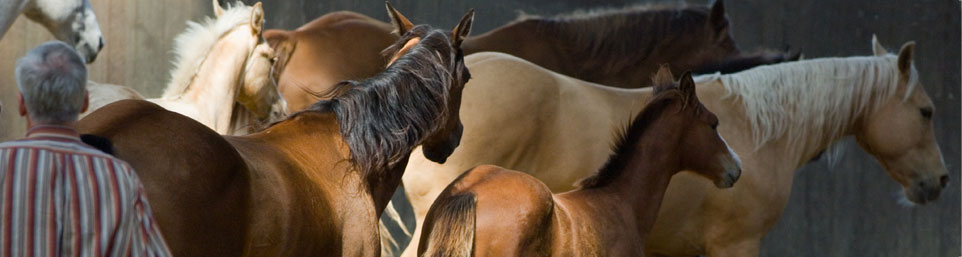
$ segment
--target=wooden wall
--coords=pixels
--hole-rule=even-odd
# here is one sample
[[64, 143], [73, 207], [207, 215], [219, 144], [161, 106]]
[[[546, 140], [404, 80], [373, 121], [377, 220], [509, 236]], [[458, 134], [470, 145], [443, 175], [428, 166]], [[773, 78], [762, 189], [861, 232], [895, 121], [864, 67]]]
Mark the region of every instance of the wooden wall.
[[[105, 47], [92, 65], [88, 67], [89, 77], [93, 81], [130, 86], [149, 97], [159, 96], [167, 80], [171, 57], [173, 38], [185, 29], [187, 20], [198, 20], [205, 15], [212, 15], [210, 1], [184, 0], [90, 0], [104, 35]], [[17, 90], [14, 74], [16, 60], [34, 47], [54, 37], [44, 28], [21, 15], [0, 42], [0, 101], [3, 105], [3, 110], [0, 114], [0, 141], [21, 138], [25, 130], [25, 121], [16, 112]]]

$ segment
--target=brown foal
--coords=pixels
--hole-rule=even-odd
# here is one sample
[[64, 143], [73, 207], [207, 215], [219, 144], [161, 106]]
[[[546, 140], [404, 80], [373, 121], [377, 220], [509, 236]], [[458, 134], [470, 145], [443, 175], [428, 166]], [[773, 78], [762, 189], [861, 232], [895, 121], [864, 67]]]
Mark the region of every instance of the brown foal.
[[655, 94], [650, 102], [632, 123], [609, 161], [597, 174], [582, 181], [579, 189], [554, 195], [542, 182], [527, 174], [494, 166], [480, 166], [469, 171], [449, 185], [431, 207], [426, 219], [418, 253], [422, 256], [644, 256], [644, 248], [642, 244], [654, 222], [664, 193], [671, 177], [682, 170], [691, 170], [713, 181], [718, 188], [731, 187], [740, 175], [740, 161], [716, 131], [718, 121], [714, 114], [704, 108], [697, 98], [690, 73], [682, 74], [680, 82], [674, 82], [668, 68], [664, 67], [654, 77]]

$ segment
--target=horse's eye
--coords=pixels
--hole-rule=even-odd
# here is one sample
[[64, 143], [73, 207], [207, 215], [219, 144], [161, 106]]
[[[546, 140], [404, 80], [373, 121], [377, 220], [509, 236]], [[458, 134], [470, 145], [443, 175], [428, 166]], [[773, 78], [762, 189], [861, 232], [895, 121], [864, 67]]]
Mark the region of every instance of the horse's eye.
[[933, 111], [931, 108], [927, 107], [920, 109], [920, 112], [923, 117], [927, 119], [931, 119], [932, 117]]
[[717, 122], [716, 120], [713, 124], [712, 122], [712, 129], [717, 129], [717, 128], [719, 124], [718, 120]]

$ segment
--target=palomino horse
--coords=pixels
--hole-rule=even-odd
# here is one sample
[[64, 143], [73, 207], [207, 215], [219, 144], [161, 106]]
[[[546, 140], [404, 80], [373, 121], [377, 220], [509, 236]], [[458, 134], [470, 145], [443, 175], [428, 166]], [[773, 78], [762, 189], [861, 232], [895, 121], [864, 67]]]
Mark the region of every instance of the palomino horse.
[[275, 30], [267, 30], [264, 34], [265, 38], [277, 52], [278, 63], [288, 66], [277, 76], [279, 90], [288, 104], [290, 110], [295, 111], [304, 109], [319, 100], [326, 99], [323, 95], [331, 86], [342, 80], [362, 80], [383, 71], [387, 64], [388, 59], [381, 55], [381, 51], [392, 44], [397, 40], [397, 36], [391, 33], [393, 28], [390, 24], [382, 22], [361, 14], [345, 11], [341, 11], [324, 15], [308, 23], [293, 31]]
[[669, 69], [662, 67], [653, 80], [654, 94], [643, 111], [639, 113], [615, 148], [615, 152], [597, 174], [584, 180], [579, 189], [554, 195], [545, 184], [527, 174], [494, 166], [479, 166], [462, 175], [444, 190], [429, 211], [424, 227], [429, 232], [421, 235], [419, 256], [441, 257], [446, 256], [644, 256], [644, 248], [642, 244], [655, 220], [665, 190], [673, 174], [689, 169], [711, 180], [720, 188], [732, 187], [740, 175], [740, 161], [716, 131], [719, 120], [698, 101], [690, 73], [682, 74], [680, 84], [676, 87]]
[[[421, 144], [425, 157], [442, 163], [459, 143], [461, 132], [459, 113], [461, 93], [469, 76], [459, 46], [468, 33], [473, 19], [473, 12], [469, 12], [452, 32], [432, 29], [426, 25], [408, 26], [398, 22], [402, 40], [390, 48], [401, 56], [383, 72], [367, 80], [341, 82], [336, 87], [338, 93], [333, 99], [320, 102], [260, 132], [241, 137], [223, 136], [188, 118], [144, 101], [124, 100], [106, 106], [79, 121], [80, 132], [106, 138], [113, 142], [115, 155], [131, 164], [143, 182], [159, 226], [174, 254], [182, 256], [375, 256], [379, 254], [378, 218], [399, 183], [411, 151]], [[389, 6], [390, 15], [407, 20]]]
[[[807, 60], [799, 62], [765, 66], [701, 83], [697, 87], [701, 100], [724, 123], [718, 130], [742, 158], [745, 171], [739, 183], [731, 190], [716, 192], [706, 183], [683, 173], [673, 179], [662, 205], [660, 215], [645, 245], [654, 253], [676, 256], [693, 256], [706, 253], [710, 256], [757, 256], [759, 240], [776, 222], [789, 197], [794, 171], [819, 152], [846, 135], [854, 135], [863, 148], [877, 157], [892, 177], [904, 186], [905, 195], [912, 201], [923, 203], [934, 199], [948, 179], [933, 133], [931, 121], [932, 104], [921, 85], [912, 63], [913, 44], [907, 44], [898, 56], [886, 54], [876, 45], [878, 56]], [[581, 81], [551, 72], [515, 57], [490, 52], [466, 56], [466, 63], [475, 76], [465, 93], [461, 115], [466, 130], [461, 144], [444, 165], [430, 164], [413, 154], [404, 177], [404, 185], [420, 224], [434, 198], [463, 171], [481, 164], [490, 164], [527, 172], [542, 180], [555, 192], [570, 190], [576, 181], [590, 175], [583, 171], [601, 167], [610, 151], [614, 133], [641, 107], [636, 103], [651, 96], [650, 89], [615, 89]], [[896, 130], [899, 137], [885, 136]]]
[[4, 35], [18, 17], [22, 13], [28, 18], [42, 25], [59, 40], [73, 46], [78, 53], [89, 63], [93, 62], [104, 45], [104, 40], [95, 15], [88, 0], [5, 0], [0, 3], [0, 38]]
[[[696, 70], [707, 73], [718, 71], [736, 71], [760, 65], [797, 59], [798, 55], [790, 56], [780, 53], [741, 54], [731, 36], [729, 25], [722, 2], [718, 0], [710, 9], [703, 6], [665, 6], [661, 7], [639, 6], [584, 15], [563, 16], [555, 18], [530, 18], [515, 22], [482, 35], [468, 38], [465, 42], [464, 49], [466, 54], [484, 51], [498, 51], [518, 56], [558, 72], [585, 80], [615, 86], [630, 88], [648, 86], [651, 76], [662, 63], [670, 63], [673, 70]], [[278, 52], [279, 62], [288, 62], [287, 67], [279, 77], [278, 87], [292, 111], [300, 110], [321, 99], [332, 83], [342, 80], [365, 78], [381, 71], [389, 60], [377, 53], [394, 41], [389, 24], [353, 12], [335, 12], [321, 17], [293, 31], [267, 30], [264, 37]]]
[[[258, 128], [255, 119], [265, 124], [286, 115], [286, 105], [280, 96], [272, 79], [273, 51], [266, 42], [261, 42], [260, 32], [263, 25], [263, 11], [260, 3], [248, 7], [239, 2], [225, 10], [213, 0], [216, 19], [208, 19], [202, 24], [189, 22], [187, 30], [176, 38], [174, 51], [177, 55], [175, 66], [171, 71], [171, 78], [161, 98], [147, 99], [167, 109], [190, 117], [222, 134], [240, 135], [249, 133]], [[109, 103], [123, 99], [144, 99], [128, 87], [106, 84], [93, 83], [88, 85], [91, 101], [87, 114]]]
[[711, 7], [679, 5], [642, 5], [619, 9], [591, 11], [548, 18], [522, 16], [519, 20], [466, 40], [464, 46], [465, 54], [487, 51], [495, 51], [514, 55], [553, 71], [587, 81], [612, 86], [627, 88], [647, 87], [651, 83], [650, 75], [657, 71], [659, 65], [667, 63], [674, 70], [694, 70], [705, 73], [712, 73], [716, 71], [734, 72], [760, 65], [798, 59], [799, 55], [790, 56], [784, 53], [764, 52], [745, 54], [738, 49], [731, 35], [729, 23], [722, 0], [716, 0]]

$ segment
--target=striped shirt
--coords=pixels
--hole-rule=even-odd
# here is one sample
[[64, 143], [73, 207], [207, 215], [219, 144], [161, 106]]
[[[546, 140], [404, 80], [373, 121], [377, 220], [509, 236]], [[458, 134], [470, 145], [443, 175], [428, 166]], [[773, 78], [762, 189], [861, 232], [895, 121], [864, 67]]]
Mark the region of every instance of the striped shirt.
[[141, 183], [128, 164], [82, 143], [76, 131], [68, 127], [50, 126], [37, 126], [29, 131], [25, 139], [0, 144], [0, 256], [171, 256], [154, 220]]

